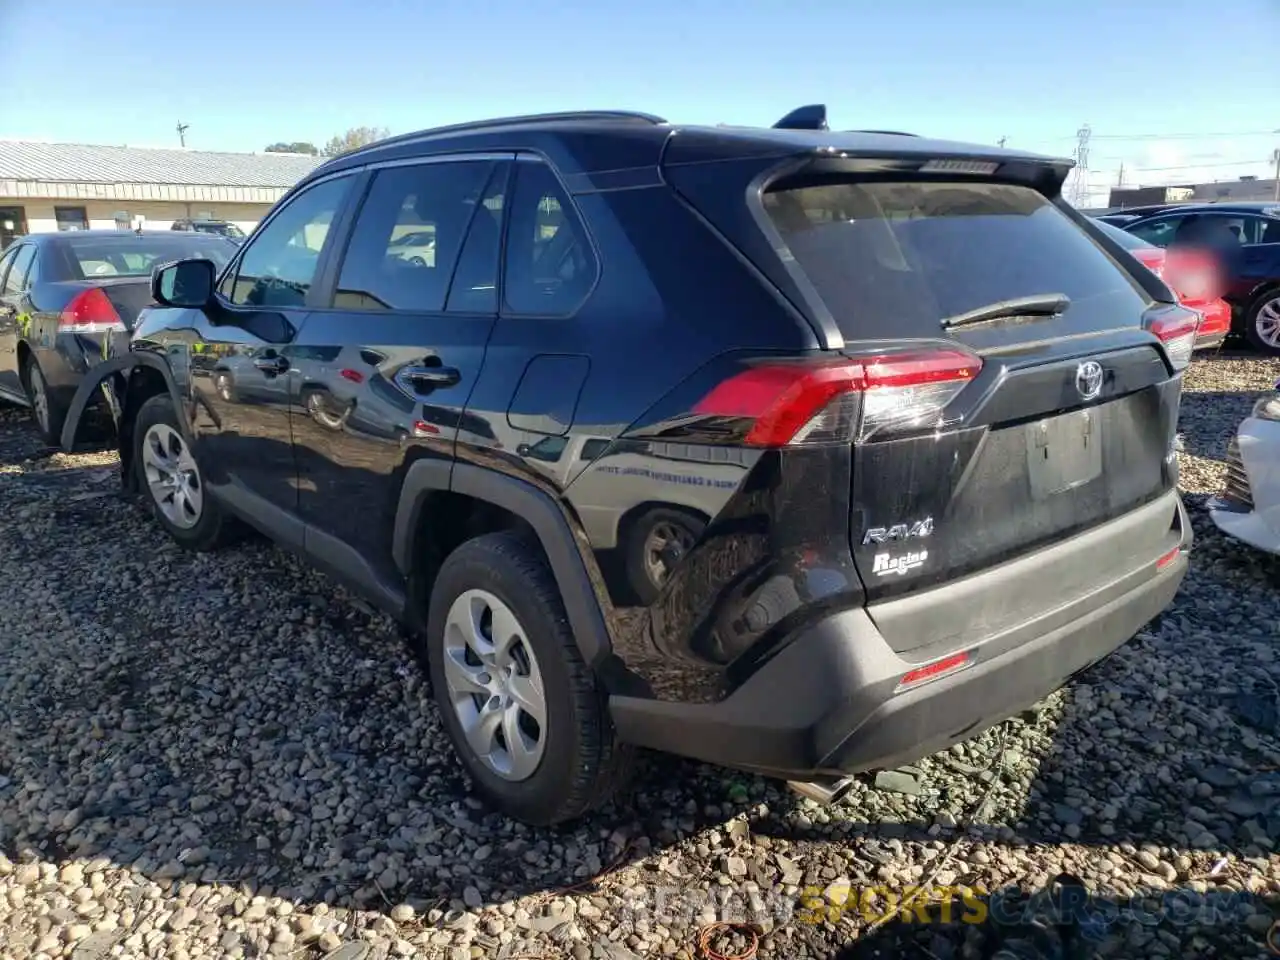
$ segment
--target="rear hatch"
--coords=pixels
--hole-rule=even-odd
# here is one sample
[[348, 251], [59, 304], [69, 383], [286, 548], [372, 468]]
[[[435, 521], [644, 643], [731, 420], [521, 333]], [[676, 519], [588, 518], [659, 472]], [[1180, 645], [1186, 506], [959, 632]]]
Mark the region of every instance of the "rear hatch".
[[[1053, 199], [1061, 180], [998, 181], [982, 174], [923, 176], [916, 171], [887, 173], [868, 174], [805, 170], [770, 183], [760, 196], [756, 220], [801, 297], [800, 309], [842, 354], [864, 365], [860, 418], [852, 452], [851, 548], [870, 606], [962, 578], [1122, 517], [1169, 493], [1176, 481], [1172, 450], [1181, 380], [1195, 335], [1195, 315], [1156, 300], [1169, 292], [1140, 278], [1138, 264], [1082, 229]], [[1127, 523], [1123, 541], [1039, 596], [1005, 596], [959, 619], [955, 636], [1003, 629], [1034, 616], [1048, 601], [1066, 602], [1120, 576], [1168, 541], [1173, 505], [1136, 528]], [[918, 625], [887, 618], [880, 628], [899, 651], [921, 645]]]

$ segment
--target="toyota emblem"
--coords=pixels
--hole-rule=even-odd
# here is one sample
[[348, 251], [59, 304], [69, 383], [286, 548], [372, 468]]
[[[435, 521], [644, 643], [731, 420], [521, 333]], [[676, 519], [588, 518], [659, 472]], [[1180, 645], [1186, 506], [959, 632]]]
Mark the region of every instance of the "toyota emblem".
[[1104, 377], [1103, 367], [1097, 362], [1091, 360], [1080, 363], [1076, 371], [1075, 384], [1078, 392], [1082, 400], [1091, 400], [1097, 397], [1101, 391]]

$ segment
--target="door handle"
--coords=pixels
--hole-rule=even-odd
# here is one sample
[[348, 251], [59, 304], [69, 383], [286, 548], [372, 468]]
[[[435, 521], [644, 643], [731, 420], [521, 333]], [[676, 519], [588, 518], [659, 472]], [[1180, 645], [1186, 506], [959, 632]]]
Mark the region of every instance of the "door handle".
[[462, 376], [458, 369], [449, 367], [413, 365], [402, 368], [395, 376], [395, 382], [410, 393], [424, 393], [440, 387], [451, 386], [458, 383]]
[[253, 363], [256, 368], [264, 372], [277, 374], [286, 372], [289, 368], [289, 363], [286, 358], [279, 356], [269, 357], [255, 358]]

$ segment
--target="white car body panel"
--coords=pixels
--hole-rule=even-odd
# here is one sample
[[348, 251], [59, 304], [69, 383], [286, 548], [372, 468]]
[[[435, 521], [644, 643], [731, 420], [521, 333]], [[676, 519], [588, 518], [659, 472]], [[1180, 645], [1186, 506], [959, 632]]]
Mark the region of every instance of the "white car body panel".
[[1237, 440], [1241, 462], [1248, 479], [1254, 505], [1254, 510], [1245, 512], [1211, 504], [1209, 512], [1212, 520], [1222, 532], [1267, 552], [1280, 554], [1280, 422], [1250, 416], [1243, 421], [1237, 431]]

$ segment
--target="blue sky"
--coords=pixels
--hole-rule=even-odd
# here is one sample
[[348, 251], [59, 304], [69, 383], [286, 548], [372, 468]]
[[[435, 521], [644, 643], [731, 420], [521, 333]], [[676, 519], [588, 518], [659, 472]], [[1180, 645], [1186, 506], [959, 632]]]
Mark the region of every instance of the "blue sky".
[[639, 108], [677, 121], [769, 124], [801, 102], [827, 102], [833, 126], [903, 129], [939, 136], [1070, 154], [1080, 124], [1090, 123], [1092, 186], [1114, 184], [1123, 162], [1129, 184], [1268, 173], [1267, 158], [1280, 141], [1280, 76], [1274, 39], [1280, 35], [1280, 0], [1080, 0], [1059, 4], [989, 0], [928, 0], [891, 4], [854, 0], [719, 0], [564, 0], [558, 3], [510, 0], [220, 0], [213, 4], [160, 0], [0, 0], [0, 35], [6, 38], [6, 75], [18, 84], [0, 107], [0, 138], [177, 146], [176, 122], [189, 123], [188, 146], [249, 152], [279, 139], [321, 142], [353, 125], [385, 126], [396, 132], [478, 117], [589, 107]]

